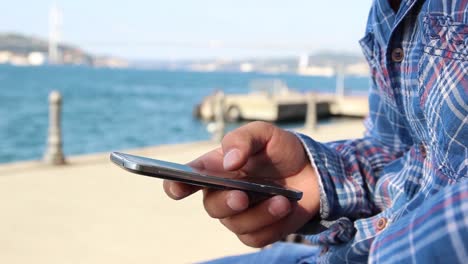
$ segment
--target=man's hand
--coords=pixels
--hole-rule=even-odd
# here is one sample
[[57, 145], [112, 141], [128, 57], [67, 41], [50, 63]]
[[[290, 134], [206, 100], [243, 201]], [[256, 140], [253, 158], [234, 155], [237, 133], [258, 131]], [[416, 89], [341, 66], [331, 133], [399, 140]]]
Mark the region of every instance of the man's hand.
[[[222, 148], [211, 151], [188, 164], [198, 169], [236, 171], [237, 177], [250, 176], [269, 179], [286, 187], [301, 190], [304, 196], [298, 203], [292, 202], [282, 196], [275, 196], [249, 207], [249, 197], [245, 192], [234, 190], [221, 191], [208, 189], [204, 189], [204, 205], [207, 212], [211, 217], [220, 219], [221, 223], [238, 236], [244, 244], [254, 247], [262, 247], [274, 242], [295, 231], [301, 227], [319, 211], [319, 189], [315, 173], [301, 143], [297, 137], [291, 133], [264, 122], [254, 122], [235, 130], [226, 135], [222, 141]], [[168, 196], [174, 199], [182, 199], [197, 191], [198, 187], [171, 181], [164, 181], [164, 189]]]

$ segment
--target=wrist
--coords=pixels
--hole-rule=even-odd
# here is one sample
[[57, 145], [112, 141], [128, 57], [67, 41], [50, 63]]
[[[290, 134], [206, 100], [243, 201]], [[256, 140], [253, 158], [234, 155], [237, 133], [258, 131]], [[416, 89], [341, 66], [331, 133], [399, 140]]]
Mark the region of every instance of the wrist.
[[308, 220], [312, 218], [318, 214], [320, 210], [320, 190], [318, 182], [318, 176], [314, 167], [309, 163], [308, 163], [303, 170], [301, 174], [303, 174], [303, 181], [300, 189], [303, 193], [303, 198], [299, 202], [300, 205], [303, 206], [308, 215]]
[[319, 214], [320, 208], [320, 191], [316, 171], [314, 167], [308, 162], [301, 171], [293, 177], [286, 178], [286, 185], [297, 190], [302, 191], [303, 195], [302, 199], [297, 202], [296, 211], [298, 211], [299, 217], [298, 222], [301, 226]]

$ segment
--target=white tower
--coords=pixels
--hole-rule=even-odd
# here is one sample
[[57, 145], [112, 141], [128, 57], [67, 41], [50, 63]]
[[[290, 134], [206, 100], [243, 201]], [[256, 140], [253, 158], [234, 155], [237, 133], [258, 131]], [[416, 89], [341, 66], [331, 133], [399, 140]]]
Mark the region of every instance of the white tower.
[[306, 53], [305, 53], [301, 55], [299, 59], [298, 68], [301, 69], [307, 68], [309, 65], [309, 55]]
[[61, 63], [61, 55], [59, 51], [59, 45], [61, 34], [62, 18], [62, 14], [60, 10], [56, 4], [53, 4], [50, 9], [49, 14], [49, 46], [48, 51], [49, 59], [49, 63], [53, 64], [57, 64]]

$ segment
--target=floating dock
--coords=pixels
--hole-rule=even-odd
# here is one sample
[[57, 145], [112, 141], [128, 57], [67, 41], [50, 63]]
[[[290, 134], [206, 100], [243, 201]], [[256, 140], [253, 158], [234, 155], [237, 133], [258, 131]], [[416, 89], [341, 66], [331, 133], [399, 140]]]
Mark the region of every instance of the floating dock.
[[[258, 120], [272, 122], [281, 122], [288, 121], [305, 120], [308, 113], [315, 113], [317, 119], [336, 116], [355, 117], [363, 117], [367, 115], [368, 111], [367, 95], [357, 96], [344, 95], [344, 92], [340, 93], [326, 93], [312, 92], [306, 93], [298, 92], [289, 88], [282, 82], [277, 79], [272, 82], [263, 82], [246, 94], [225, 94], [220, 91], [206, 97], [203, 100], [194, 110], [194, 115], [199, 118], [207, 121], [215, 119], [216, 113], [220, 108], [225, 120], [229, 122], [237, 122], [243, 120]], [[314, 111], [309, 110], [314, 107]]]

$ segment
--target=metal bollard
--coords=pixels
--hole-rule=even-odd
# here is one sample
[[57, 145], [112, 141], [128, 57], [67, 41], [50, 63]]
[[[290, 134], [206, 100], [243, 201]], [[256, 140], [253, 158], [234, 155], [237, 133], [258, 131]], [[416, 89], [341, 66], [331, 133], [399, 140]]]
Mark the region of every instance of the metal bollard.
[[345, 83], [344, 85], [345, 72], [344, 65], [340, 64], [342, 65], [337, 66], [336, 71], [336, 85], [335, 98], [339, 100], [344, 98], [345, 94]]
[[217, 91], [215, 95], [214, 114], [215, 128], [213, 132], [213, 140], [220, 143], [224, 136], [225, 132], [224, 108], [224, 93], [221, 91]]
[[44, 155], [43, 159], [45, 163], [52, 165], [58, 165], [65, 164], [65, 158], [63, 154], [62, 148], [61, 127], [61, 107], [62, 99], [60, 93], [57, 91], [52, 91], [49, 95], [49, 124], [47, 145], [47, 149]]
[[307, 107], [306, 122], [305, 127], [308, 131], [309, 130], [313, 131], [317, 129], [317, 105], [315, 93], [311, 92], [307, 94]]

